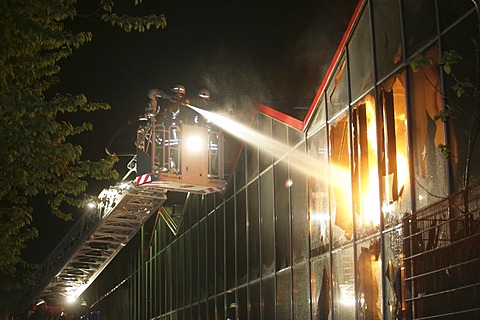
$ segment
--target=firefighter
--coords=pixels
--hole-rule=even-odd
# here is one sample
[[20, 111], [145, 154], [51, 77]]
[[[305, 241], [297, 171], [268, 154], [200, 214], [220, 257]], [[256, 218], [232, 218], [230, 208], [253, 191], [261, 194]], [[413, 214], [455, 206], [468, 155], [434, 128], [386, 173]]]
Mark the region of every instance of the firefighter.
[[181, 113], [185, 112], [184, 111], [185, 106], [181, 105], [189, 102], [185, 98], [186, 88], [182, 85], [179, 84], [174, 86], [171, 90], [171, 95], [169, 96], [165, 95], [161, 98], [167, 99], [167, 105], [162, 111], [161, 109], [159, 115], [156, 122], [163, 123], [166, 128], [172, 125], [177, 126], [181, 125], [181, 118], [185, 118], [182, 116], [180, 119]]
[[80, 310], [81, 314], [80, 319], [83, 320], [87, 320], [91, 319], [90, 314], [90, 310], [88, 305], [86, 301], [82, 299], [80, 306]]
[[[209, 110], [211, 109], [210, 92], [208, 89], [201, 89], [198, 93], [196, 98], [192, 101], [192, 105], [201, 109], [210, 111]], [[194, 124], [196, 125], [207, 126], [208, 124], [208, 120], [203, 117], [203, 116], [197, 113], [196, 112], [194, 119]]]
[[43, 299], [38, 299], [35, 305], [35, 310], [33, 314], [29, 317], [29, 320], [50, 320], [50, 316], [47, 309], [48, 309], [46, 301]]
[[[208, 138], [209, 160], [209, 176], [216, 177], [220, 173], [219, 162], [218, 160], [219, 156], [218, 152], [219, 136], [219, 129], [211, 123], [209, 119], [204, 117], [200, 114], [196, 113], [195, 125], [206, 127], [208, 130]], [[201, 109], [208, 111], [213, 112], [217, 110], [216, 104], [212, 101], [211, 96], [210, 90], [204, 88], [199, 91], [196, 97], [192, 103], [192, 105]]]
[[180, 165], [179, 163], [178, 148], [180, 140], [181, 130], [181, 125], [187, 122], [189, 108], [184, 105], [189, 102], [185, 97], [186, 91], [185, 86], [179, 84], [171, 88], [171, 96], [167, 96], [161, 97], [167, 100], [167, 105], [162, 111], [161, 109], [157, 119], [157, 123], [162, 124], [166, 132], [165, 141], [160, 143], [164, 147], [168, 144], [170, 148], [170, 152], [168, 155], [163, 148], [157, 148], [157, 157], [162, 160], [159, 161], [161, 171], [170, 171], [179, 172]]

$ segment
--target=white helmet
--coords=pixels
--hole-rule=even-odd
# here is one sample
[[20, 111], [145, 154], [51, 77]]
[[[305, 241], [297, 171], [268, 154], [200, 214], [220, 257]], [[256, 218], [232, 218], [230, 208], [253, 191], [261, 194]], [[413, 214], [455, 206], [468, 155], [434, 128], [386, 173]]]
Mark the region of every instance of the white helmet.
[[207, 89], [201, 89], [198, 94], [199, 97], [205, 99], [210, 99], [210, 91]]
[[46, 303], [47, 302], [43, 299], [40, 299], [36, 301], [35, 306], [37, 307], [41, 305]]
[[171, 90], [173, 93], [180, 94], [184, 95], [186, 92], [186, 91], [184, 86], [179, 84], [180, 85], [175, 85]]

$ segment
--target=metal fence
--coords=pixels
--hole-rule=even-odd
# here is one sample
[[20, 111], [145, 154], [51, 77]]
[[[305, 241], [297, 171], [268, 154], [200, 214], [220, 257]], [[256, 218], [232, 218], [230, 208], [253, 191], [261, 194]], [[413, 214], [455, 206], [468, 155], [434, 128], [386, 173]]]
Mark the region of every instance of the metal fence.
[[412, 313], [406, 318], [419, 319], [480, 319], [480, 184], [461, 192], [405, 217], [404, 221], [405, 235], [404, 243], [405, 253], [405, 264], [407, 272], [406, 281], [407, 296], [406, 301]]

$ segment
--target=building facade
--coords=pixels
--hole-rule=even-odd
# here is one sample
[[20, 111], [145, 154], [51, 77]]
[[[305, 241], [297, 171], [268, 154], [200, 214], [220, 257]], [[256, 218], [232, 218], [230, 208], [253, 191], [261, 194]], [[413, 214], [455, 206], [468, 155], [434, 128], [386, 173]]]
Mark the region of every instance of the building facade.
[[335, 56], [305, 119], [297, 120], [263, 105], [257, 105], [251, 126], [255, 138], [243, 144], [224, 194], [190, 195], [187, 200], [179, 231], [175, 236], [162, 219], [153, 216], [82, 296], [101, 319], [469, 319], [480, 318], [480, 189], [477, 185], [480, 177], [478, 133], [480, 107], [479, 68], [479, 31], [479, 5], [477, 0], [402, 0], [398, 1], [366, 0], [359, 2]]

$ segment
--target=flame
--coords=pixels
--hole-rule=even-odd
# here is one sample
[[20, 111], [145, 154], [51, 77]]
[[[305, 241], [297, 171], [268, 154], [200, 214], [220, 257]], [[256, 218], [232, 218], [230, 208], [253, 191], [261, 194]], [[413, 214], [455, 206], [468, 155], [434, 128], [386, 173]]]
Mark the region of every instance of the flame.
[[369, 183], [367, 187], [362, 185], [361, 196], [361, 213], [358, 222], [362, 225], [369, 225], [378, 226], [380, 222], [379, 186], [378, 165], [377, 134], [375, 119], [375, 107], [372, 96], [368, 96], [365, 100], [365, 104], [367, 121], [367, 133], [368, 143], [367, 152], [369, 168], [368, 169], [368, 178]]

